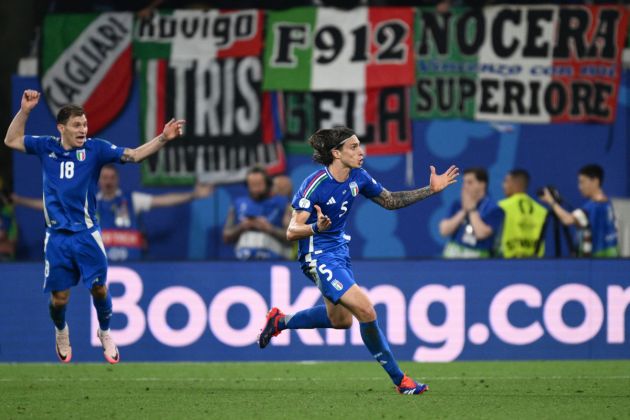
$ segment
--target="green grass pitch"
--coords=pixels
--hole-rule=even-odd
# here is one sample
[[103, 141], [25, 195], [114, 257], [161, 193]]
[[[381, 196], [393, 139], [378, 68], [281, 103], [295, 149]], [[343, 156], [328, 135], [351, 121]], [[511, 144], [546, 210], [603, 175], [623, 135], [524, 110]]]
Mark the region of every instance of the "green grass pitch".
[[401, 363], [403, 369], [412, 376], [430, 385], [430, 391], [421, 396], [398, 395], [383, 371], [374, 362], [302, 363], [124, 363], [114, 366], [103, 364], [0, 364], [0, 419], [47, 418], [193, 419], [198, 418], [237, 419], [309, 419], [313, 418], [342, 419], [492, 418], [503, 419], [615, 419], [630, 418], [630, 361], [459, 362], [440, 364]]

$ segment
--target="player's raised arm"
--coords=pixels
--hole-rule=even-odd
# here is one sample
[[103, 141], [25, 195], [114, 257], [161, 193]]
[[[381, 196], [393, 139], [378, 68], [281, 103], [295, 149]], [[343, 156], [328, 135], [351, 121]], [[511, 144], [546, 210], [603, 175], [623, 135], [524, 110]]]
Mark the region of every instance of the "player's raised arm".
[[26, 151], [24, 143], [24, 135], [26, 122], [31, 111], [35, 107], [39, 101], [40, 93], [34, 90], [25, 90], [22, 97], [20, 109], [13, 119], [7, 130], [4, 141], [5, 145], [11, 148], [22, 152]]
[[125, 148], [123, 155], [121, 159], [124, 162], [140, 162], [161, 149], [166, 143], [175, 139], [183, 135], [183, 127], [185, 123], [185, 120], [175, 120], [174, 118], [165, 124], [163, 132], [158, 136], [138, 147], [134, 149]]
[[323, 214], [320, 207], [318, 205], [314, 205], [314, 207], [317, 212], [317, 221], [311, 224], [306, 224], [307, 221], [311, 213], [303, 210], [294, 210], [287, 231], [287, 240], [293, 241], [309, 237], [320, 232], [328, 230], [332, 223], [329, 217]]
[[414, 190], [391, 192], [385, 189], [377, 196], [371, 199], [384, 208], [391, 210], [402, 208], [422, 200], [432, 195], [441, 191], [450, 185], [456, 182], [459, 174], [459, 170], [456, 166], [452, 165], [447, 171], [439, 175], [436, 172], [435, 167], [430, 166], [431, 172], [429, 185], [419, 189]]

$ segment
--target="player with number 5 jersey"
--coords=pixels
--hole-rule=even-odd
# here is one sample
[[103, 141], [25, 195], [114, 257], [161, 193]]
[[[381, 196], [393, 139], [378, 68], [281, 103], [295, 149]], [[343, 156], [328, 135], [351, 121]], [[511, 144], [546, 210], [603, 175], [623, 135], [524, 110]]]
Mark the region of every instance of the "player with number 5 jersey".
[[428, 385], [415, 381], [402, 372], [377, 321], [374, 307], [367, 295], [358, 285], [352, 271], [348, 247], [351, 238], [344, 232], [349, 213], [356, 198], [361, 194], [389, 210], [401, 208], [422, 200], [444, 189], [455, 182], [460, 170], [452, 165], [445, 173], [438, 175], [432, 165], [429, 186], [409, 191], [389, 192], [363, 169], [364, 154], [358, 138], [351, 129], [343, 127], [330, 129], [320, 129], [308, 140], [314, 150], [313, 160], [322, 164], [322, 168], [306, 178], [292, 201], [293, 213], [287, 232], [287, 239], [299, 241], [299, 259], [303, 273], [317, 286], [324, 298], [324, 304], [292, 314], [285, 314], [275, 307], [269, 311], [259, 338], [259, 348], [265, 348], [273, 338], [286, 329], [301, 329], [324, 328], [349, 329], [355, 317], [358, 321], [363, 342], [374, 358], [387, 372], [399, 393], [418, 396], [428, 390]]
[[15, 150], [35, 155], [40, 159], [42, 169], [44, 216], [46, 221], [44, 287], [44, 293], [50, 293], [49, 312], [55, 326], [56, 352], [60, 362], [69, 363], [72, 357], [68, 326], [65, 315], [71, 287], [81, 282], [90, 290], [100, 326], [96, 333], [102, 344], [105, 359], [113, 365], [121, 360], [118, 350], [110, 334], [109, 327], [113, 302], [106, 286], [107, 260], [96, 215], [96, 200], [97, 184], [101, 168], [108, 163], [139, 162], [158, 151], [168, 142], [182, 135], [185, 121], [173, 119], [167, 123], [160, 135], [134, 149], [117, 147], [106, 140], [88, 137], [87, 117], [82, 107], [71, 104], [61, 107], [56, 118], [59, 137], [25, 135], [25, 127], [29, 114], [39, 102], [40, 92], [27, 89], [22, 96], [20, 109], [13, 119], [5, 135], [4, 144]]

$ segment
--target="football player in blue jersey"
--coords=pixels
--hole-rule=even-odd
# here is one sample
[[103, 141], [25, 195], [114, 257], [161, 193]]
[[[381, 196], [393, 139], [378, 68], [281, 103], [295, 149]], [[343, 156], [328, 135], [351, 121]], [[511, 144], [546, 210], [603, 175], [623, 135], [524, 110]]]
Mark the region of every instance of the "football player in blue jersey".
[[299, 241], [298, 257], [304, 274], [317, 285], [323, 296], [325, 304], [291, 314], [285, 314], [275, 307], [270, 310], [259, 338], [259, 348], [265, 348], [272, 338], [285, 329], [331, 328], [346, 329], [352, 325], [353, 317], [358, 319], [362, 339], [369, 351], [389, 375], [400, 394], [418, 395], [428, 390], [428, 386], [415, 381], [403, 373], [396, 362], [388, 343], [378, 324], [374, 307], [367, 295], [356, 283], [351, 267], [348, 247], [349, 237], [344, 231], [348, 215], [357, 196], [361, 194], [387, 209], [398, 209], [422, 200], [444, 189], [455, 182], [460, 170], [452, 165], [445, 173], [438, 175], [432, 165], [429, 185], [416, 190], [391, 192], [384, 188], [363, 169], [364, 153], [354, 132], [347, 127], [319, 130], [308, 139], [314, 150], [313, 159], [325, 167], [307, 177], [291, 202], [294, 210], [287, 232], [287, 239]]
[[107, 260], [96, 215], [96, 201], [97, 183], [101, 168], [108, 163], [139, 162], [158, 151], [169, 141], [181, 136], [185, 121], [173, 119], [166, 124], [161, 134], [135, 149], [120, 148], [102, 139], [89, 138], [87, 118], [82, 107], [75, 105], [66, 105], [59, 110], [56, 119], [60, 137], [25, 135], [25, 127], [29, 114], [39, 102], [40, 93], [34, 90], [25, 90], [21, 100], [21, 107], [9, 126], [4, 141], [6, 145], [15, 150], [37, 155], [42, 164], [44, 214], [47, 228], [44, 246], [45, 258], [44, 293], [50, 293], [49, 310], [56, 332], [56, 353], [61, 362], [68, 363], [73, 357], [65, 315], [71, 287], [81, 282], [90, 290], [99, 323], [97, 334], [102, 344], [105, 358], [111, 364], [119, 363], [120, 358], [118, 350], [109, 332], [109, 326], [112, 313], [112, 301], [106, 285]]

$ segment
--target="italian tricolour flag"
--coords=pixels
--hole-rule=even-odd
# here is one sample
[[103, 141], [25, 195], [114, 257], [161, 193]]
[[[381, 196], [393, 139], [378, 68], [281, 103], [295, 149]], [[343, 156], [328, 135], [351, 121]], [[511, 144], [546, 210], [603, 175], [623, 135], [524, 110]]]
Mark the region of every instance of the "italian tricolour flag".
[[41, 57], [41, 82], [45, 97], [54, 115], [64, 105], [71, 103], [83, 106], [88, 116], [91, 132], [98, 132], [112, 121], [122, 109], [127, 100], [132, 82], [132, 54], [131, 47], [133, 16], [131, 13], [105, 13], [103, 14], [59, 14], [46, 16], [43, 29], [43, 43]]
[[376, 8], [361, 7], [346, 11], [332, 8], [304, 7], [269, 13], [266, 28], [264, 89], [289, 91], [358, 90], [375, 87], [413, 85], [414, 79], [412, 36], [414, 8]]

